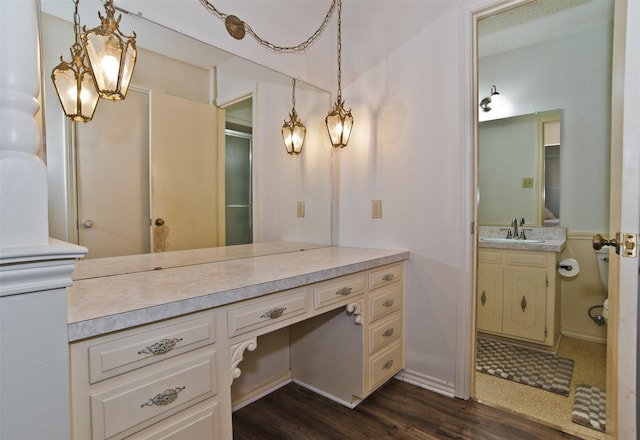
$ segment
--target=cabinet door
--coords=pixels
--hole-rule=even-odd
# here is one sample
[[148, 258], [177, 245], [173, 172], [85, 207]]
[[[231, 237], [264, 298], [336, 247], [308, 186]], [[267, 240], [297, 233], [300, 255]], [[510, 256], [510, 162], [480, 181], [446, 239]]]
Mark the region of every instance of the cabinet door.
[[481, 331], [494, 332], [502, 332], [503, 316], [502, 310], [503, 296], [503, 268], [490, 265], [485, 265], [481, 264], [478, 268], [477, 279], [477, 290], [476, 307], [477, 313], [476, 317], [477, 321], [477, 329]]
[[503, 325], [503, 333], [514, 336], [542, 342], [545, 340], [546, 292], [546, 271], [542, 270], [516, 269], [509, 268], [504, 271], [504, 290]]

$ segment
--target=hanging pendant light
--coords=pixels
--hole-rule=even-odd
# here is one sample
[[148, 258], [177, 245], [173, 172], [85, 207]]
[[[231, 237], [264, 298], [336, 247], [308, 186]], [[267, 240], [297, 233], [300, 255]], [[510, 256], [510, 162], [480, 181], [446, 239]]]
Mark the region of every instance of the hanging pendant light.
[[80, 24], [78, 10], [78, 0], [74, 0], [75, 9], [74, 16], [74, 24], [75, 42], [70, 49], [71, 55], [71, 62], [66, 62], [60, 57], [60, 64], [53, 69], [51, 76], [57, 94], [66, 117], [78, 122], [89, 122], [93, 117], [99, 97], [95, 84], [93, 73], [88, 64], [85, 52], [81, 44], [80, 31]]
[[304, 140], [306, 133], [306, 129], [305, 127], [298, 117], [295, 108], [295, 90], [296, 80], [293, 78], [292, 101], [292, 110], [289, 116], [290, 117], [289, 122], [285, 120], [282, 129], [282, 134], [286, 150], [289, 155], [299, 155], [303, 147]]
[[325, 120], [333, 148], [342, 148], [346, 147], [350, 136], [353, 124], [353, 118], [350, 109], [345, 111], [341, 93], [341, 7], [342, 5], [341, 0], [337, 0], [338, 20], [337, 18], [338, 30], [337, 36], [338, 68], [338, 72], [337, 76], [338, 82], [337, 99], [333, 109], [327, 116]]
[[98, 13], [101, 20], [101, 25], [88, 31], [85, 25], [82, 38], [90, 64], [94, 74], [96, 84], [100, 97], [112, 100], [120, 100], [125, 98], [131, 79], [135, 65], [137, 53], [135, 31], [131, 37], [123, 35], [119, 28], [121, 14], [115, 19], [115, 10], [112, 0], [107, 0], [105, 4], [106, 16]]

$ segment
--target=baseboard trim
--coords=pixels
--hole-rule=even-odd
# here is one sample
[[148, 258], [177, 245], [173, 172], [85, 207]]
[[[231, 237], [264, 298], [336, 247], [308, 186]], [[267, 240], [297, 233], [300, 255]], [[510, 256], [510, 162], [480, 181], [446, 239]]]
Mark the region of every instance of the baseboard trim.
[[232, 395], [232, 411], [238, 410], [252, 403], [293, 381], [291, 371], [287, 371], [287, 372], [271, 378], [257, 384], [242, 393], [236, 395]]
[[455, 385], [414, 371], [407, 370], [403, 370], [394, 377], [395, 379], [406, 382], [424, 389], [431, 391], [450, 397], [455, 397]]
[[561, 330], [561, 335], [565, 336], [586, 341], [606, 344], [608, 339], [595, 336], [592, 336], [579, 333], [566, 330]]

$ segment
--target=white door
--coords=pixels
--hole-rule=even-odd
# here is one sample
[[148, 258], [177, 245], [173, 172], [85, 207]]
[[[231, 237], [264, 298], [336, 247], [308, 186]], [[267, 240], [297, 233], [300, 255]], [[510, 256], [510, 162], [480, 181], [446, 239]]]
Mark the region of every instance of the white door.
[[159, 252], [210, 247], [218, 246], [218, 206], [217, 171], [218, 165], [217, 136], [218, 117], [216, 107], [160, 93], [151, 93], [150, 105], [151, 230], [152, 252]]
[[[640, 230], [640, 128], [638, 124], [640, 117], [640, 30], [637, 25], [640, 21], [640, 2], [630, 2], [624, 4], [616, 2], [616, 11], [614, 37], [611, 173], [610, 239], [617, 233], [629, 233], [637, 235]], [[636, 411], [637, 407], [637, 338], [639, 271], [639, 257], [618, 256], [611, 248], [610, 255], [609, 302], [610, 306], [609, 316], [607, 350], [607, 437], [622, 439], [637, 439]]]
[[149, 211], [148, 144], [148, 94], [129, 89], [126, 100], [117, 102], [101, 100], [92, 121], [88, 123], [76, 123], [76, 138], [74, 144], [76, 155], [78, 230], [79, 244], [88, 248], [87, 258], [93, 258], [148, 253], [150, 249], [148, 227]]

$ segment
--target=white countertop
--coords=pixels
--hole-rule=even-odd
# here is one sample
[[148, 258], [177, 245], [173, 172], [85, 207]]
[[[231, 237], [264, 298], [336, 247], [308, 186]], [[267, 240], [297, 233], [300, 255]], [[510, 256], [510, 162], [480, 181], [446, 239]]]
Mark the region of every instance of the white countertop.
[[480, 226], [478, 246], [482, 248], [510, 249], [552, 252], [561, 252], [566, 245], [566, 228], [562, 227], [531, 227], [527, 226], [527, 238], [542, 241], [538, 243], [530, 242], [514, 239], [499, 242], [483, 241], [483, 238], [504, 238], [507, 234], [503, 231], [509, 226]]
[[[409, 252], [399, 251], [341, 247], [321, 247], [312, 249], [187, 265], [113, 275], [78, 279], [68, 289], [67, 298], [68, 332], [69, 341], [74, 341], [193, 312], [221, 306], [248, 299], [408, 259]], [[97, 271], [99, 259], [91, 263]], [[145, 257], [153, 260], [153, 253]], [[114, 260], [108, 263], [113, 268]]]

